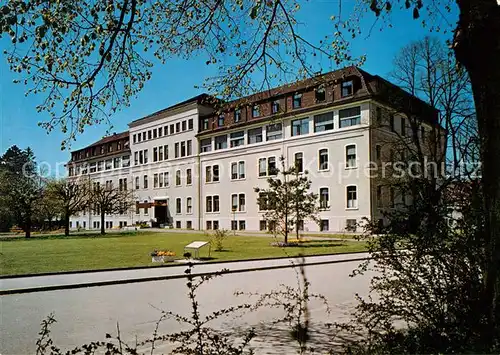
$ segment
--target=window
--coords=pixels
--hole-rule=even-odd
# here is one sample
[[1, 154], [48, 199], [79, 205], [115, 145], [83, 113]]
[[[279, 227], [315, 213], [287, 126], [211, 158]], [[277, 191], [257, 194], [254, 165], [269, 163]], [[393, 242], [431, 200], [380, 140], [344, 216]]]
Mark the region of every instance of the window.
[[176, 198], [176, 214], [180, 214], [181, 212], [182, 207], [181, 198]]
[[204, 118], [203, 120], [202, 118], [201, 125], [201, 129], [204, 130], [208, 130], [209, 126], [209, 118]]
[[267, 160], [266, 158], [260, 158], [259, 161], [259, 177], [266, 176], [267, 174], [266, 166]]
[[320, 188], [319, 199], [320, 197], [320, 207], [321, 209], [325, 209], [329, 208], [329, 192], [328, 188]]
[[135, 177], [135, 189], [139, 189], [140, 187], [139, 185], [140, 179], [137, 175], [137, 177]]
[[281, 139], [282, 137], [282, 123], [278, 123], [274, 124], [271, 124], [266, 127], [266, 140], [268, 141]]
[[258, 105], [254, 105], [252, 109], [252, 117], [259, 117], [261, 115], [260, 110], [260, 106]]
[[223, 127], [224, 125], [224, 116], [222, 113], [220, 116], [219, 114], [218, 121], [218, 127]]
[[192, 229], [192, 221], [186, 221], [186, 228], [188, 229]]
[[294, 136], [302, 135], [310, 133], [309, 132], [309, 118], [302, 118], [304, 119], [293, 120], [292, 123], [292, 130], [291, 135]]
[[329, 231], [329, 220], [323, 219], [320, 222], [320, 230], [323, 231]]
[[315, 96], [316, 102], [324, 102], [326, 99], [326, 92], [324, 88], [322, 87], [320, 87], [315, 90]]
[[181, 172], [180, 170], [176, 170], [176, 186], [180, 186], [181, 184]]
[[183, 120], [181, 124], [182, 128], [182, 131], [186, 131], [187, 129], [187, 123], [184, 119], [184, 122]]
[[219, 222], [217, 221], [213, 221], [213, 228], [214, 230], [218, 230], [219, 228]]
[[301, 152], [297, 152], [299, 153], [295, 153], [294, 158], [294, 166], [297, 170], [297, 172], [303, 172], [303, 153]]
[[191, 130], [192, 130], [194, 126], [193, 123], [193, 119], [189, 119], [188, 122], [188, 129]]
[[234, 122], [236, 123], [240, 122], [241, 118], [241, 111], [240, 109], [236, 109], [234, 112]]
[[206, 221], [206, 228], [207, 230], [211, 230], [212, 228], [212, 221]]
[[237, 230], [237, 221], [233, 220], [231, 222], [231, 230]]
[[148, 140], [152, 139], [152, 131], [150, 130], [148, 130]]
[[242, 212], [245, 211], [245, 194], [239, 194], [238, 201], [238, 211]]
[[219, 196], [214, 196], [214, 212], [219, 212]]
[[147, 164], [148, 162], [148, 149], [145, 149], [144, 152], [144, 164]]
[[158, 147], [158, 159], [159, 161], [163, 161], [164, 157], [164, 148], [165, 147], [162, 146]]
[[153, 129], [153, 139], [157, 138], [157, 129], [155, 129], [157, 128]]
[[361, 113], [359, 105], [358, 107], [355, 107], [347, 109], [339, 110], [340, 126], [340, 128], [347, 127], [360, 124], [361, 122]]
[[185, 157], [186, 155], [186, 142], [184, 141], [182, 141], [180, 145], [180, 153], [181, 157]]
[[215, 137], [215, 150], [227, 149], [227, 135], [222, 135], [220, 136]]
[[192, 154], [192, 142], [193, 141], [189, 140], [187, 142], [187, 156], [191, 156]]
[[259, 211], [264, 211], [268, 210], [269, 206], [269, 200], [268, 193], [262, 192], [260, 194], [259, 192], [258, 203]]
[[164, 183], [164, 173], [160, 173], [158, 174], [159, 186], [160, 188], [163, 187]]
[[97, 166], [96, 162], [92, 162], [94, 163], [90, 163], [90, 173], [93, 173], [97, 171]]
[[205, 176], [207, 184], [208, 182], [212, 182], [212, 173], [211, 175], [212, 170], [211, 166], [206, 166], [205, 171]]
[[212, 178], [213, 182], [218, 182], [219, 180], [219, 165], [214, 165], [212, 168]]
[[147, 132], [145, 131], [143, 132], [142, 133], [142, 140], [145, 141], [146, 141], [146, 136]]
[[344, 97], [353, 95], [353, 81], [351, 80], [347, 81], [342, 82], [341, 87], [341, 96]]
[[300, 108], [302, 105], [302, 94], [300, 94], [296, 93], [293, 97], [293, 103], [292, 105], [293, 109]]
[[109, 159], [105, 161], [105, 169], [108, 170], [112, 168], [112, 159]]
[[129, 167], [130, 165], [130, 157], [128, 154], [127, 156], [123, 156], [122, 159], [122, 167]]
[[238, 131], [240, 132], [235, 132], [230, 134], [230, 148], [239, 146], [244, 145], [244, 131]]
[[257, 127], [259, 128], [249, 129], [247, 133], [248, 135], [248, 144], [250, 144], [259, 143], [263, 141], [262, 128], [263, 127]]
[[238, 167], [236, 161], [235, 163], [231, 163], [231, 179], [234, 180], [238, 179]]
[[158, 130], [158, 137], [162, 137], [163, 133], [163, 127], [159, 127]]
[[244, 179], [245, 177], [245, 163], [244, 161], [240, 161], [238, 164], [238, 178], [240, 179]]
[[347, 208], [357, 208], [357, 187], [355, 186], [348, 186], [347, 189]]
[[244, 220], [240, 220], [239, 223], [239, 230], [245, 230], [246, 228], [246, 224]]
[[178, 133], [182, 130], [179, 129], [181, 128], [180, 123], [181, 122], [177, 122], [175, 125], [175, 132]]
[[190, 197], [189, 196], [186, 200], [186, 213], [191, 214], [192, 212], [192, 198]]
[[347, 146], [346, 147], [346, 168], [352, 168], [356, 167], [356, 146], [354, 145], [349, 145]]
[[171, 135], [175, 133], [174, 124], [170, 124], [169, 128], [170, 132], [170, 136]]
[[232, 194], [231, 197], [231, 211], [233, 211], [234, 212], [238, 210], [238, 195], [236, 194]]
[[211, 196], [206, 196], [206, 203], [205, 207], [206, 212], [213, 212], [213, 197]]
[[355, 232], [357, 227], [357, 223], [356, 219], [346, 219], [346, 231], [353, 232]]
[[207, 139], [202, 139], [200, 142], [200, 153], [209, 152], [212, 150], [212, 143], [211, 138], [205, 138]]
[[154, 174], [154, 180], [153, 178], [154, 182], [153, 187], [156, 188], [158, 188], [158, 174]]
[[266, 220], [260, 220], [259, 223], [259, 229], [260, 231], [264, 231], [267, 230], [267, 225]]
[[145, 200], [144, 203], [145, 204], [147, 205], [144, 207], [144, 214], [147, 215], [149, 211], [148, 203], [149, 202]]
[[179, 143], [177, 143], [179, 142], [175, 143], [174, 148], [174, 157], [177, 158], [179, 157]]
[[186, 172], [186, 183], [187, 185], [191, 185], [192, 183], [192, 171], [191, 169], [187, 169]]
[[137, 141], [137, 136], [135, 133], [133, 136], [133, 143], [135, 144]]
[[143, 183], [144, 189], [147, 189], [148, 187], [148, 176], [146, 175], [144, 175], [143, 179]]
[[113, 146], [110, 142], [110, 144], [108, 144], [108, 148], [107, 151], [109, 152], [113, 152]]
[[180, 229], [181, 227], [181, 221], [176, 221], [176, 228]]
[[319, 170], [326, 170], [329, 168], [328, 163], [328, 150], [326, 149], [323, 149], [319, 150]]
[[267, 165], [268, 171], [267, 170], [268, 175], [277, 175], [278, 169], [277, 171], [276, 162], [276, 158], [274, 157], [269, 157], [267, 161]]
[[280, 104], [279, 100], [276, 100], [272, 102], [271, 107], [272, 114], [275, 114], [279, 112], [280, 108]]
[[334, 128], [334, 119], [333, 112], [329, 112], [327, 113], [316, 115], [314, 117], [314, 132], [320, 132], [324, 131], [333, 130]]
[[155, 147], [153, 149], [153, 162], [157, 162], [158, 160], [158, 149], [159, 148]]

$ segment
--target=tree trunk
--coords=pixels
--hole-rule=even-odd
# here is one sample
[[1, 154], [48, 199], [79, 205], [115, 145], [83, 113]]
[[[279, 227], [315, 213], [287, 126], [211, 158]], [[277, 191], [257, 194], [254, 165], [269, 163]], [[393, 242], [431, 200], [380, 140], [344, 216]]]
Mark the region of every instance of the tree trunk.
[[460, 10], [460, 15], [454, 41], [454, 47], [456, 58], [466, 69], [470, 76], [476, 111], [481, 148], [481, 180], [484, 198], [483, 203], [485, 221], [484, 236], [486, 255], [484, 294], [481, 300], [486, 321], [484, 343], [491, 346], [497, 333], [499, 316], [498, 308], [500, 287], [498, 271], [500, 267], [500, 167], [499, 163], [500, 149], [500, 7], [495, 0], [456, 0]]
[[70, 231], [69, 228], [70, 220], [70, 216], [69, 211], [66, 210], [65, 212], [64, 219], [65, 232], [65, 236], [69, 236]]
[[101, 209], [101, 235], [104, 235], [105, 233], [105, 213], [103, 209]]
[[30, 238], [31, 234], [31, 216], [29, 213], [27, 217], [26, 216], [25, 231], [25, 236], [26, 238]]

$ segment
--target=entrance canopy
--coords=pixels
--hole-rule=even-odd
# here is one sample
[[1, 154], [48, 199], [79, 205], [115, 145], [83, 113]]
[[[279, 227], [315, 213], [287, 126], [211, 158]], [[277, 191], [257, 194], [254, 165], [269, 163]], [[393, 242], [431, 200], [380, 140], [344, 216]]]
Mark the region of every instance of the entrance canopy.
[[194, 257], [195, 259], [199, 259], [199, 251], [200, 249], [208, 244], [209, 248], [209, 258], [210, 256], [211, 247], [210, 249], [210, 243], [205, 241], [195, 241], [191, 243], [184, 247], [184, 251], [189, 250], [194, 250]]

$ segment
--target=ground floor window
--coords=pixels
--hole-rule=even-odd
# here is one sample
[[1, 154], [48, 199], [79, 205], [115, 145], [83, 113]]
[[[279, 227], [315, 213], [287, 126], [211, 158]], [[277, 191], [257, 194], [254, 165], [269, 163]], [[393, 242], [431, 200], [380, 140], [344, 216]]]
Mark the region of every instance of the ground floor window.
[[83, 221], [83, 228], [86, 228], [86, 221]]
[[262, 232], [263, 231], [267, 230], [267, 224], [265, 220], [261, 220], [259, 223], [259, 228]]
[[245, 230], [246, 228], [246, 224], [244, 220], [240, 220], [239, 223], [239, 230]]
[[233, 220], [232, 222], [231, 220], [231, 230], [237, 230], [237, 221]]
[[355, 232], [356, 231], [357, 223], [356, 219], [347, 219], [346, 222], [346, 230], [351, 232]]
[[176, 221], [176, 228], [181, 228], [181, 221]]
[[188, 229], [192, 229], [192, 221], [187, 221], [186, 224], [186, 228]]
[[212, 228], [212, 221], [206, 221], [206, 228], [207, 230], [211, 230]]
[[69, 228], [72, 228], [72, 221], [70, 221], [69, 224]]
[[219, 228], [219, 222], [217, 221], [213, 221], [213, 228], [214, 230], [218, 230]]
[[328, 231], [329, 229], [329, 220], [324, 219], [326, 220], [321, 220], [320, 225], [320, 230], [323, 231]]

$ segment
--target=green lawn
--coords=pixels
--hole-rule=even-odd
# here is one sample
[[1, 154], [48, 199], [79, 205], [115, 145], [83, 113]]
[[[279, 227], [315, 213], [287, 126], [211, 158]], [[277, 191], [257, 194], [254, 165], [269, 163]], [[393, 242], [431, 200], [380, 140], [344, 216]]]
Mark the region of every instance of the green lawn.
[[[110, 234], [105, 236], [94, 235], [65, 237], [46, 236], [28, 239], [20, 238], [3, 238], [0, 242], [0, 270], [3, 275], [98, 269], [140, 266], [157, 266], [151, 262], [150, 252], [155, 249], [166, 249], [174, 251], [181, 259], [184, 246], [195, 240], [209, 240], [206, 235], [194, 233], [167, 233], [141, 232], [133, 233]], [[305, 255], [328, 254], [361, 251], [365, 249], [365, 244], [360, 242], [347, 241], [312, 241], [304, 243], [302, 247], [289, 247], [285, 249], [269, 245], [278, 239], [269, 237], [234, 236], [230, 234], [224, 244], [225, 250], [221, 252], [212, 252], [213, 261], [292, 256], [301, 253]], [[200, 256], [206, 256], [209, 249], [200, 251]]]

